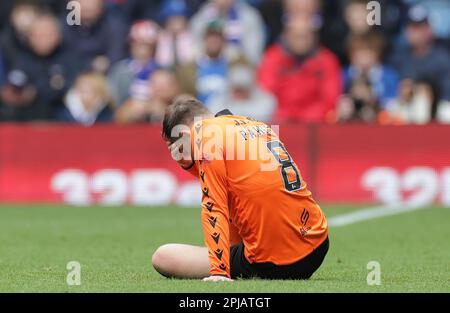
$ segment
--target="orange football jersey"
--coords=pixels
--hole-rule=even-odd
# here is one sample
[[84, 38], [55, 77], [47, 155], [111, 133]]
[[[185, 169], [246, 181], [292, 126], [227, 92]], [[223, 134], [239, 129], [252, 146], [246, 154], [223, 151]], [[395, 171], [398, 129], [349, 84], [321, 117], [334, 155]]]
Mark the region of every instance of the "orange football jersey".
[[266, 124], [245, 117], [233, 115], [227, 110], [219, 116], [194, 122], [191, 131], [191, 143], [195, 158], [194, 166], [190, 171], [199, 177], [202, 190], [202, 220], [205, 242], [208, 249], [211, 266], [211, 275], [225, 275], [230, 277], [230, 246], [242, 240], [245, 246], [244, 255], [249, 262], [271, 262], [278, 265], [292, 264], [308, 255], [326, 239], [328, 230], [326, 218], [320, 207], [314, 200], [297, 166], [276, 134]]

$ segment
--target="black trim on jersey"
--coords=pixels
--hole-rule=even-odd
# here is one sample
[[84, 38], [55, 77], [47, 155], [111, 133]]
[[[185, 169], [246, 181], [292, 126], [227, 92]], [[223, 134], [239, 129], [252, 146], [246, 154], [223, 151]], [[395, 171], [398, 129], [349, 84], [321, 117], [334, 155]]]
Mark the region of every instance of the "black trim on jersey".
[[[233, 114], [230, 110], [226, 109], [225, 109], [221, 111], [215, 114], [215, 118], [216, 117], [227, 115], [233, 115]], [[185, 167], [182, 166], [182, 167], [184, 170], [188, 170], [192, 168], [194, 166], [195, 162], [193, 159], [192, 162], [189, 166]]]
[[193, 159], [192, 162], [189, 166], [185, 167], [181, 166], [183, 168], [181, 169], [188, 170], [190, 169], [194, 166], [195, 162]]
[[227, 115], [233, 115], [233, 114], [230, 110], [226, 109], [222, 110], [215, 114], [215, 118], [216, 117]]

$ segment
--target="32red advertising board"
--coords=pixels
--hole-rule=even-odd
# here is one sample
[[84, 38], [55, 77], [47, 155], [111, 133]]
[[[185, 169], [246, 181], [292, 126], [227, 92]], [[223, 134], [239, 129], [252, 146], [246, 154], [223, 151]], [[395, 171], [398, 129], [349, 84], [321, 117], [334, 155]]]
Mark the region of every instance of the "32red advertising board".
[[[0, 203], [50, 203], [97, 204], [117, 205], [127, 203], [138, 205], [162, 205], [171, 203], [192, 206], [199, 204], [200, 192], [195, 177], [183, 171], [171, 159], [157, 126], [117, 126], [109, 125], [86, 128], [78, 126], [50, 124], [30, 124], [26, 125], [4, 124], [0, 126]], [[322, 202], [355, 202], [362, 203], [408, 201], [438, 202], [450, 206], [450, 127], [437, 125], [419, 126], [389, 126], [357, 125], [313, 126], [290, 125], [280, 127], [279, 131], [281, 139], [298, 165], [315, 196]]]

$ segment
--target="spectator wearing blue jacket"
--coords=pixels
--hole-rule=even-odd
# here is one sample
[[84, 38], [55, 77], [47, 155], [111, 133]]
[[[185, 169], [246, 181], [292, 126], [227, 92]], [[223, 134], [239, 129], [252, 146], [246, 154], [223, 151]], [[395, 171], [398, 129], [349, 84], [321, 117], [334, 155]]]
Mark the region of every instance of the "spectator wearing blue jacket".
[[228, 70], [232, 62], [226, 58], [224, 52], [226, 41], [224, 35], [223, 24], [219, 21], [213, 21], [207, 27], [203, 36], [204, 53], [200, 55], [193, 61], [177, 68], [177, 74], [180, 85], [183, 92], [195, 96], [207, 106], [212, 97], [222, 95], [227, 91], [228, 85], [227, 76], [228, 78]]
[[382, 108], [386, 106], [390, 100], [396, 99], [397, 93], [397, 89], [399, 80], [398, 73], [390, 66], [382, 62], [383, 52], [385, 45], [384, 39], [379, 33], [372, 32], [354, 36], [349, 39], [349, 46], [348, 53], [350, 60], [350, 64], [344, 70], [344, 79], [346, 91], [349, 89], [352, 81], [361, 75], [365, 75], [369, 82], [372, 90]]
[[361, 120], [368, 122], [376, 120], [378, 112], [385, 109], [392, 101], [396, 99], [399, 79], [396, 71], [382, 62], [382, 57], [385, 45], [383, 37], [378, 32], [370, 32], [365, 34], [353, 35], [349, 38], [348, 45], [348, 52], [350, 63], [344, 70], [344, 94], [338, 106], [339, 120], [350, 120], [354, 119]]
[[155, 58], [159, 33], [159, 26], [154, 22], [150, 20], [143, 20], [134, 23], [131, 27], [128, 38], [130, 51], [130, 57], [113, 64], [108, 75], [108, 80], [113, 97], [117, 106], [122, 106], [127, 100], [132, 99], [142, 101], [148, 101], [151, 97], [150, 78], [159, 67]]

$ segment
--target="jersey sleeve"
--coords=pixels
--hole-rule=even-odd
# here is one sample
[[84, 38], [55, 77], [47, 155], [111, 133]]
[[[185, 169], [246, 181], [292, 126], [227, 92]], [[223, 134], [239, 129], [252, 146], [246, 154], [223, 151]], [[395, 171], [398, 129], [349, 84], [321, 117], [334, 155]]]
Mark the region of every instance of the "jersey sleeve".
[[226, 174], [226, 169], [224, 160], [201, 161], [199, 176], [202, 190], [202, 221], [205, 243], [208, 249], [209, 260], [211, 265], [210, 275], [221, 275], [230, 277], [230, 228], [228, 202], [228, 192]]

